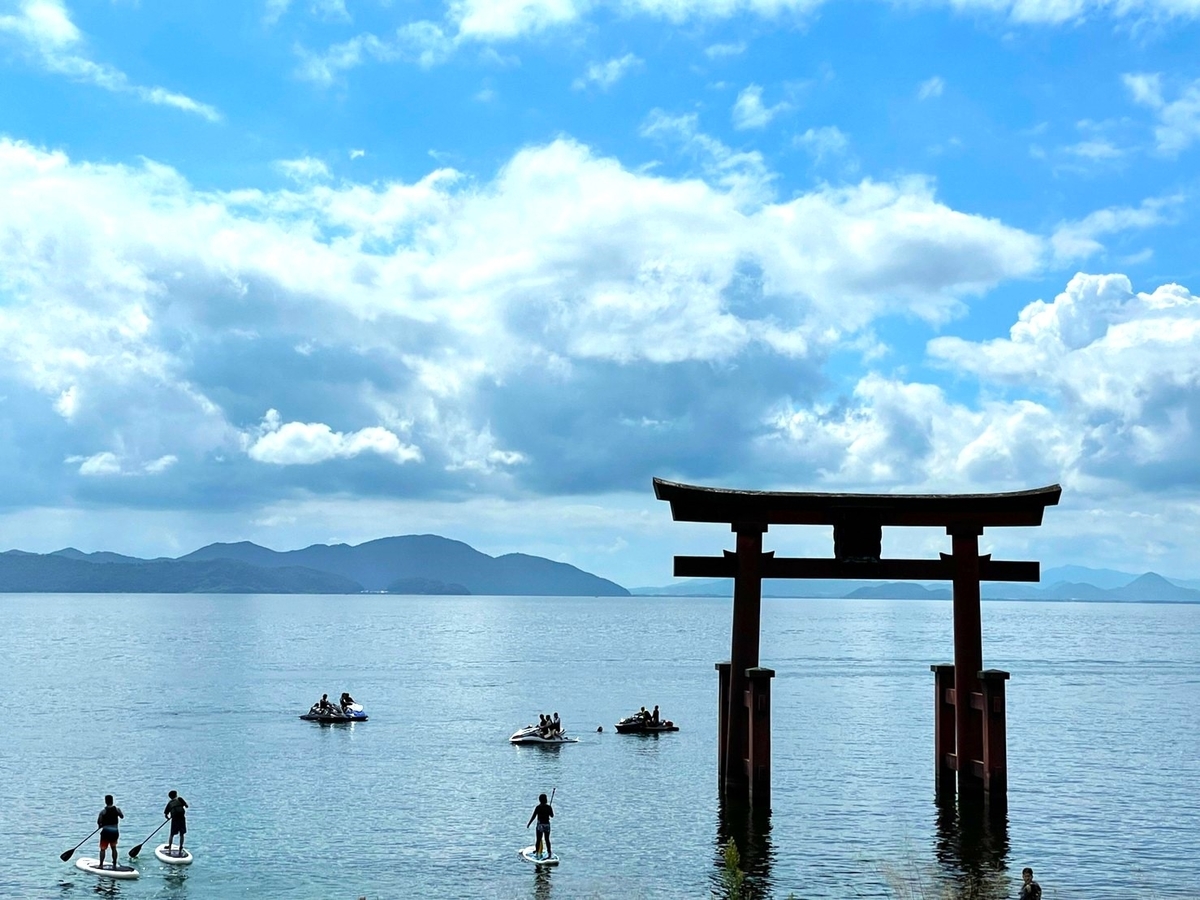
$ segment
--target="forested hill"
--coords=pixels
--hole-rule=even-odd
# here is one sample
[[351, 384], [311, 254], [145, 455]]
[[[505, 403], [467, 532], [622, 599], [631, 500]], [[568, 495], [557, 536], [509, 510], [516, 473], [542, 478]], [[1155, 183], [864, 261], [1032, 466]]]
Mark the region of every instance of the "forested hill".
[[296, 566], [271, 570], [232, 560], [184, 561], [166, 559], [95, 562], [58, 554], [41, 555], [11, 551], [0, 555], [0, 591], [32, 593], [355, 593], [363, 590], [356, 582], [341, 576]]
[[623, 587], [570, 565], [516, 552], [493, 558], [461, 542], [434, 535], [411, 535], [384, 538], [359, 545], [315, 545], [295, 551], [276, 551], [248, 542], [210, 545], [179, 558], [142, 559], [104, 551], [87, 554], [69, 547], [51, 554], [36, 554], [15, 550], [0, 554], [0, 592], [247, 593], [355, 593], [365, 591], [416, 594], [467, 594], [581, 596], [628, 596]]
[[277, 552], [251, 543], [213, 544], [180, 558], [184, 560], [232, 559], [263, 567], [301, 566], [354, 579], [369, 591], [392, 590], [397, 583], [424, 580], [464, 586], [470, 594], [578, 596], [627, 596], [629, 592], [621, 586], [567, 564], [520, 553], [491, 557], [461, 542], [429, 534], [388, 537], [353, 546], [345, 544], [328, 545], [318, 544], [300, 550]]

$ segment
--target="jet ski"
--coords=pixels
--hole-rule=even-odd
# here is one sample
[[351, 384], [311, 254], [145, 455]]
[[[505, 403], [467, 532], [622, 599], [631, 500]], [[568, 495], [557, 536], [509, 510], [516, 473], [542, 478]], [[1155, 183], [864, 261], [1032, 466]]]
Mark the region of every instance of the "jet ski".
[[509, 739], [510, 743], [524, 745], [558, 745], [578, 742], [577, 738], [569, 737], [563, 732], [545, 732], [540, 725], [531, 724], [523, 727], [514, 733]]
[[639, 713], [620, 719], [615, 726], [618, 733], [623, 734], [658, 734], [656, 733], [679, 731], [679, 727], [669, 720], [655, 722]]
[[321, 709], [320, 704], [316, 702], [307, 713], [299, 716], [301, 720], [318, 722], [324, 724], [342, 724], [360, 721], [366, 721], [368, 717], [361, 704], [353, 703], [344, 708], [335, 706]]

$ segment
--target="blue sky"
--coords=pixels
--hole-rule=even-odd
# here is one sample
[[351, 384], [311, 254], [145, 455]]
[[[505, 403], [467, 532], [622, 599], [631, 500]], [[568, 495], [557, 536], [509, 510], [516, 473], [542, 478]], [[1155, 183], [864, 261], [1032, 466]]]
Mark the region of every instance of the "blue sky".
[[[1200, 506], [1200, 242], [1194, 209], [1200, 182], [1200, 0], [290, 0], [0, 0], [0, 466], [0, 546], [176, 555], [211, 541], [249, 539], [278, 549], [412, 532], [441, 532], [493, 553], [528, 551], [573, 563], [631, 586], [669, 582], [673, 553], [715, 553], [731, 542], [726, 529], [673, 524], [650, 490], [650, 477], [759, 489], [925, 492], [1014, 490], [1061, 481], [1065, 497], [1040, 529], [986, 534], [995, 555], [1195, 576]], [[777, 528], [766, 541], [781, 552], [830, 553], [829, 534]], [[924, 555], [949, 548], [944, 533], [885, 535], [885, 552]]]

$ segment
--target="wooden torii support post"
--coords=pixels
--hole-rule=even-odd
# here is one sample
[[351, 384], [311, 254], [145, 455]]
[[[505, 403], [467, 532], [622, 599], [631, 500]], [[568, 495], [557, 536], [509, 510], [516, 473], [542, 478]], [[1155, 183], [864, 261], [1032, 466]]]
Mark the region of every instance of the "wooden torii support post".
[[[1040, 578], [1039, 562], [993, 560], [977, 552], [984, 527], [1041, 525], [1045, 507], [1059, 503], [1060, 485], [1009, 493], [940, 495], [817, 493], [744, 491], [679, 484], [655, 478], [655, 497], [669, 503], [675, 521], [729, 523], [736, 536], [736, 549], [717, 557], [675, 556], [675, 576], [734, 579], [731, 660], [715, 664], [719, 674], [718, 745], [719, 782], [724, 795], [769, 808], [770, 786], [770, 681], [775, 672], [760, 666], [761, 582], [766, 578], [952, 581], [955, 664], [931, 666], [935, 674], [935, 769], [939, 791], [953, 787], [956, 773], [959, 791], [980, 787], [987, 794], [1006, 791], [1004, 683], [1009, 673], [983, 669], [980, 581], [1037, 582]], [[944, 526], [951, 539], [951, 552], [935, 560], [881, 559], [882, 526]], [[774, 524], [833, 526], [833, 558], [779, 558], [762, 550], [764, 533]]]

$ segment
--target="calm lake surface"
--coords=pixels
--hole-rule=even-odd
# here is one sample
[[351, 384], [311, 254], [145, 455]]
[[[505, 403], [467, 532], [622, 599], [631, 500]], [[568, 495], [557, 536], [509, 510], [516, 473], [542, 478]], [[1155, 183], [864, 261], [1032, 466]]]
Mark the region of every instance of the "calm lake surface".
[[[714, 896], [719, 828], [716, 770], [716, 661], [728, 658], [729, 599], [621, 598], [0, 595], [5, 625], [5, 684], [12, 702], [0, 742], [0, 898], [31, 898], [272, 898], [704, 898]], [[888, 898], [887, 873], [949, 878], [983, 859], [1006, 870], [1015, 896], [1021, 867], [1032, 864], [1049, 898], [1200, 898], [1200, 605], [984, 602], [984, 665], [1008, 670], [1010, 791], [1007, 818], [976, 843], [939, 819], [933, 796], [931, 664], [952, 660], [949, 601], [765, 600], [763, 604], [762, 662], [778, 672], [774, 684], [774, 787], [769, 832], [752, 852], [760, 896], [782, 898]], [[89, 833], [106, 792], [123, 808], [122, 858], [156, 826], [170, 788], [187, 798], [193, 866], [173, 871], [152, 856], [164, 830], [139, 855], [140, 881], [113, 883], [75, 870], [74, 858], [97, 855], [93, 838], [65, 865], [58, 856]], [[515, 853], [534, 838], [524, 827], [539, 793], [556, 787], [554, 844], [564, 863], [549, 875], [537, 875]], [[345, 689], [366, 706], [371, 721], [351, 727], [323, 727], [297, 719], [323, 691], [335, 697]], [[506, 737], [541, 712], [557, 711], [581, 743], [554, 749], [510, 746]], [[683, 730], [655, 738], [616, 735], [617, 717], [656, 702]]]

